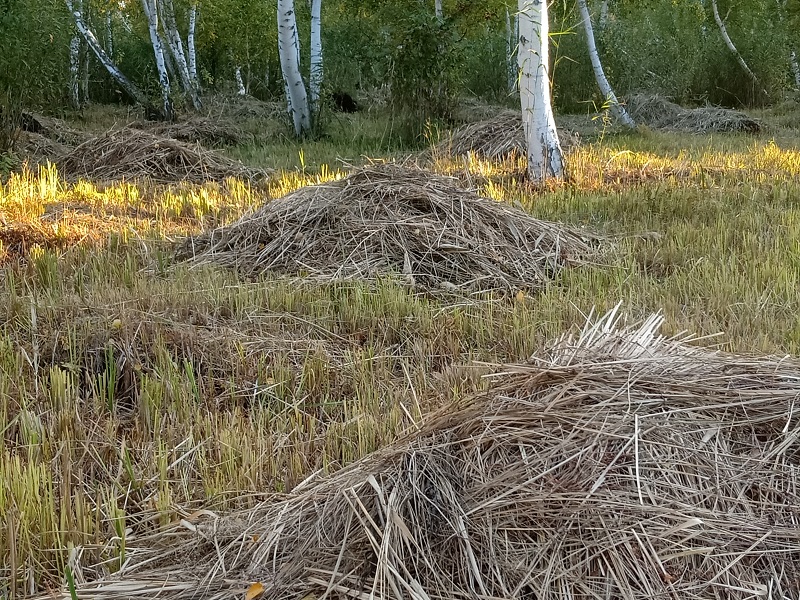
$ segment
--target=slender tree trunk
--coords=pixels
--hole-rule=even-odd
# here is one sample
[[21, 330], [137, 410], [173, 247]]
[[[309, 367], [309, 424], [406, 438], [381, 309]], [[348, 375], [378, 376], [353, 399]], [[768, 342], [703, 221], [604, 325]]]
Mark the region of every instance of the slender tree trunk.
[[321, 8], [322, 0], [312, 0], [311, 11], [311, 36], [310, 49], [311, 53], [310, 62], [310, 68], [309, 89], [312, 114], [316, 115], [319, 111], [319, 101], [323, 79], [323, 60], [321, 34]]
[[195, 35], [198, 11], [199, 11], [199, 3], [193, 3], [189, 10], [187, 41], [187, 65], [190, 77], [199, 94], [200, 87], [197, 72], [197, 67], [195, 43]]
[[591, 21], [591, 17], [586, 0], [578, 0], [578, 4], [586, 35], [589, 55], [596, 81], [605, 101], [616, 116], [624, 125], [630, 128], [635, 128], [635, 123], [628, 113], [618, 100], [612, 88], [605, 75], [597, 50]]
[[122, 73], [105, 52], [94, 34], [86, 25], [84, 21], [80, 10], [74, 10], [72, 0], [65, 0], [65, 4], [72, 15], [78, 30], [98, 59], [103, 66], [126, 93], [138, 103], [146, 107], [151, 107], [146, 95]]
[[762, 86], [758, 78], [749, 67], [744, 59], [737, 49], [729, 35], [724, 22], [720, 16], [716, 0], [711, 0], [712, 11], [716, 22], [718, 26], [723, 39], [728, 48], [734, 55], [739, 64], [752, 80], [755, 85], [761, 88], [765, 96], [769, 97], [768, 93]]
[[80, 57], [80, 36], [77, 34], [70, 39], [70, 77], [69, 81], [70, 89], [70, 101], [73, 108], [79, 110], [81, 106], [79, 83]]
[[527, 147], [528, 173], [531, 180], [542, 181], [550, 177], [559, 179], [564, 177], [564, 161], [552, 112], [549, 75], [549, 27], [546, 0], [518, 0], [519, 26], [518, 60], [520, 71], [520, 91], [522, 114]]
[[288, 109], [293, 119], [295, 131], [298, 136], [302, 136], [311, 131], [311, 124], [307, 93], [300, 71], [299, 54], [299, 45], [294, 7], [294, 0], [278, 0], [278, 29], [279, 53], [283, 77], [287, 93]]
[[174, 113], [170, 96], [171, 91], [170, 86], [170, 82], [165, 60], [162, 41], [158, 31], [158, 12], [155, 0], [141, 0], [144, 11], [148, 21], [148, 28], [157, 69], [162, 96], [163, 114], [167, 120], [173, 120]]
[[235, 79], [237, 87], [237, 94], [244, 97], [247, 93], [243, 80], [241, 72], [241, 67], [237, 65], [235, 68]]
[[443, 11], [442, 0], [435, 0], [435, 15], [439, 20], [443, 19]]
[[796, 88], [800, 90], [800, 65], [798, 62], [796, 51], [793, 48], [790, 53], [790, 63], [792, 71], [795, 81]]
[[200, 110], [202, 107], [202, 102], [191, 78], [181, 36], [178, 29], [172, 0], [160, 0], [159, 4], [161, 9], [162, 21], [162, 27], [165, 33], [170, 52], [174, 61], [176, 69], [184, 91], [189, 95], [195, 110]]
[[512, 22], [508, 8], [506, 11], [506, 48], [507, 70], [507, 88], [509, 93], [513, 93], [517, 90], [518, 68], [517, 61], [514, 55], [515, 45], [515, 39], [518, 39], [518, 34], [515, 38], [512, 28]]

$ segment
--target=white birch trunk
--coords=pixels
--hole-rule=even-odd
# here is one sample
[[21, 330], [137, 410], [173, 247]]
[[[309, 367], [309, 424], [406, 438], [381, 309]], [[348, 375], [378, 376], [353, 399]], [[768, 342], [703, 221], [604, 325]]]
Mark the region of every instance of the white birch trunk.
[[[720, 17], [716, 0], [711, 0], [712, 11], [722, 37], [727, 47], [731, 51], [742, 68], [749, 76], [757, 86], [761, 87], [761, 84], [757, 77], [749, 67], [746, 62], [737, 49], [729, 35], [724, 22]], [[762, 92], [767, 96], [769, 96], [765, 89], [762, 88]]]
[[172, 106], [170, 95], [170, 83], [165, 60], [162, 41], [158, 31], [158, 11], [154, 0], [141, 0], [144, 12], [147, 18], [150, 38], [153, 49], [161, 91], [164, 117], [168, 120], [172, 120], [174, 116]]
[[564, 161], [552, 112], [549, 75], [549, 27], [546, 0], [518, 0], [519, 24], [518, 60], [520, 71], [520, 94], [523, 122], [527, 147], [528, 173], [531, 180], [542, 181], [550, 177], [557, 178], [564, 178]]
[[197, 73], [197, 67], [195, 43], [195, 34], [199, 4], [193, 3], [189, 10], [187, 41], [187, 65], [190, 77], [195, 87], [199, 93], [200, 88]]
[[82, 51], [81, 82], [81, 104], [86, 106], [89, 102], [89, 87], [90, 65], [90, 52], [88, 46], [84, 44]]
[[90, 48], [103, 66], [126, 93], [130, 95], [136, 102], [144, 106], [149, 106], [149, 102], [147, 96], [123, 74], [105, 52], [94, 34], [86, 25], [84, 21], [80, 10], [74, 10], [72, 0], [65, 0], [65, 3], [75, 22], [76, 27], [81, 35], [86, 41]]
[[300, 136], [310, 132], [311, 124], [307, 93], [300, 71], [299, 58], [299, 44], [294, 7], [294, 0], [278, 0], [278, 36], [280, 61], [287, 94], [288, 110], [292, 117], [296, 134]]
[[512, 23], [509, 11], [506, 8], [506, 48], [507, 70], [507, 88], [509, 93], [515, 92], [517, 86], [518, 66], [514, 55], [515, 43], [515, 37], [512, 28]]
[[310, 73], [309, 84], [310, 100], [312, 113], [316, 115], [319, 111], [319, 101], [323, 79], [323, 60], [321, 34], [321, 8], [322, 0], [312, 0], [311, 9]]
[[578, 4], [585, 31], [590, 59], [596, 81], [604, 98], [605, 103], [609, 105], [611, 110], [622, 124], [630, 128], [635, 128], [635, 123], [628, 113], [618, 100], [605, 75], [597, 50], [591, 21], [591, 17], [586, 0], [578, 0]]
[[172, 0], [159, 0], [159, 5], [161, 9], [162, 21], [162, 25], [178, 76], [185, 92], [189, 95], [195, 110], [200, 110], [202, 107], [202, 102], [191, 78], [182, 39], [178, 30]]
[[443, 11], [442, 0], [435, 0], [435, 15], [439, 20], [443, 19]]
[[71, 38], [69, 50], [70, 64], [70, 77], [69, 81], [70, 89], [70, 101], [73, 108], [77, 110], [81, 108], [80, 92], [79, 87], [79, 73], [80, 63], [79, 59], [80, 45], [80, 37], [76, 34]]
[[235, 68], [235, 79], [237, 87], [237, 94], [244, 97], [247, 93], [243, 80], [241, 73], [241, 67], [237, 65]]
[[800, 90], [800, 65], [798, 62], [796, 51], [793, 48], [790, 53], [790, 63], [792, 71], [795, 81], [796, 88]]

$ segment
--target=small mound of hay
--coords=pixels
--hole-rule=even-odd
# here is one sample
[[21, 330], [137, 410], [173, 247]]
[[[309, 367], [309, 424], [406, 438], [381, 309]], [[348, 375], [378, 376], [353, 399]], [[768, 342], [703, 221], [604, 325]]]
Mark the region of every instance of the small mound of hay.
[[403, 274], [411, 282], [429, 289], [503, 290], [536, 289], [568, 263], [584, 258], [590, 250], [582, 234], [532, 217], [522, 211], [459, 188], [454, 178], [435, 175], [418, 169], [388, 164], [364, 167], [342, 180], [302, 188], [270, 203], [235, 223], [189, 238], [177, 251], [177, 259], [227, 266], [249, 276], [271, 273], [312, 276], [325, 280], [373, 277], [390, 274]]
[[658, 95], [639, 94], [633, 96], [628, 100], [627, 107], [630, 115], [637, 123], [646, 125], [652, 128], [668, 131], [692, 133], [730, 132], [757, 133], [761, 131], [763, 126], [760, 122], [739, 111], [711, 106], [692, 109], [688, 109], [669, 101]]
[[253, 136], [245, 133], [232, 123], [221, 120], [214, 120], [206, 118], [195, 117], [188, 120], [175, 123], [154, 123], [147, 122], [139, 123], [132, 125], [137, 129], [145, 130], [155, 135], [174, 139], [185, 142], [196, 143], [209, 147], [217, 147], [253, 141]]
[[306, 481], [283, 500], [204, 525], [187, 524], [182, 542], [161, 534], [161, 546], [144, 550], [118, 576], [79, 588], [80, 598], [99, 600], [157, 596], [163, 600], [251, 597], [266, 599], [338, 598], [391, 599], [559, 598], [694, 599], [797, 598], [800, 594], [800, 415], [795, 406], [800, 396], [800, 363], [785, 360], [749, 359], [698, 349], [655, 334], [662, 320], [653, 317], [637, 330], [617, 330], [613, 312], [575, 337], [560, 342], [545, 359], [506, 369], [491, 391], [462, 407], [445, 410], [418, 433], [327, 478]]
[[252, 181], [268, 176], [265, 171], [246, 168], [241, 164], [215, 152], [202, 149], [199, 145], [190, 146], [176, 140], [162, 137], [147, 132], [127, 128], [107, 133], [91, 139], [78, 146], [58, 163], [59, 171], [69, 178], [83, 178], [99, 181], [146, 179], [157, 183], [222, 181], [228, 178], [239, 178]]
[[[504, 110], [492, 118], [469, 124], [459, 128], [453, 132], [450, 138], [438, 144], [434, 154], [460, 156], [470, 153], [492, 160], [500, 160], [516, 156], [525, 156], [526, 146], [522, 117], [520, 111]], [[558, 133], [562, 149], [566, 151], [580, 143], [578, 134], [559, 128]]]

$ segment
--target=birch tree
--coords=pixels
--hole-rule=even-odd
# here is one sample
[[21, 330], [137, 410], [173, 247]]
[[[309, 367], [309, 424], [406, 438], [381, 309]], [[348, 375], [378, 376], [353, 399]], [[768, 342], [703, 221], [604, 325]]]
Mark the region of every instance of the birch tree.
[[73, 6], [72, 0], [65, 0], [65, 4], [72, 15], [77, 29], [99, 61], [121, 88], [132, 98], [142, 106], [149, 107], [150, 105], [148, 98], [137, 86], [126, 77], [106, 53], [94, 34], [87, 26], [83, 18], [82, 11]]
[[517, 90], [518, 68], [517, 61], [515, 56], [516, 42], [519, 36], [518, 31], [512, 30], [512, 21], [508, 9], [506, 9], [506, 49], [507, 71], [507, 88], [510, 95]]
[[200, 110], [202, 106], [198, 91], [191, 77], [181, 35], [178, 29], [172, 0], [158, 0], [158, 4], [162, 18], [162, 26], [173, 62], [184, 91], [188, 94], [195, 109]]
[[70, 101], [73, 109], [77, 110], [81, 108], [80, 89], [79, 84], [80, 56], [80, 37], [77, 31], [70, 41], [69, 53], [70, 73], [69, 83]]
[[316, 115], [319, 111], [319, 101], [323, 77], [323, 60], [321, 34], [321, 8], [322, 0], [312, 0], [311, 7], [310, 75], [309, 82], [309, 87], [311, 107], [312, 112]]
[[192, 3], [189, 9], [188, 18], [187, 47], [187, 66], [189, 71], [189, 75], [199, 94], [200, 89], [199, 80], [197, 74], [197, 63], [196, 56], [195, 37], [197, 18], [199, 7], [199, 3]]
[[311, 123], [307, 92], [300, 72], [299, 49], [299, 43], [294, 6], [294, 0], [278, 0], [278, 37], [280, 62], [287, 95], [288, 110], [292, 117], [296, 134], [302, 136], [311, 132]]
[[551, 101], [549, 74], [549, 32], [547, 0], [518, 0], [519, 22], [518, 61], [520, 72], [519, 80], [522, 115], [527, 148], [528, 174], [531, 180], [542, 181], [548, 178], [564, 178], [564, 161], [555, 124]]
[[591, 15], [588, 8], [587, 0], [578, 0], [578, 5], [586, 36], [589, 55], [596, 81], [601, 92], [604, 98], [604, 102], [608, 104], [611, 110], [622, 124], [630, 128], [635, 128], [635, 123], [626, 110], [619, 102], [610, 84], [607, 79], [602, 66], [596, 46], [591, 19]]
[[760, 82], [756, 75], [750, 68], [736, 47], [729, 35], [724, 22], [720, 16], [716, 0], [711, 0], [712, 12], [725, 44], [735, 57], [742, 68], [748, 75], [756, 86], [761, 87], [765, 96], [769, 96], [766, 90], [762, 87]]
[[148, 28], [155, 59], [161, 92], [162, 97], [163, 115], [165, 119], [170, 120], [174, 119], [174, 113], [171, 98], [170, 82], [167, 70], [162, 41], [158, 29], [158, 12], [155, 0], [141, 0], [144, 12], [148, 22]]
[[435, 0], [435, 15], [439, 20], [443, 19], [443, 11], [442, 0]]

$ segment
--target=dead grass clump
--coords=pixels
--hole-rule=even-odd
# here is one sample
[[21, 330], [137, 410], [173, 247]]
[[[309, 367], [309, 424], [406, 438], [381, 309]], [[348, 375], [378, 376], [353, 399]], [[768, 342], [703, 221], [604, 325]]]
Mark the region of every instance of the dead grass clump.
[[550, 222], [540, 221], [515, 208], [482, 197], [457, 187], [456, 180], [413, 168], [388, 164], [367, 166], [341, 180], [302, 188], [270, 203], [233, 224], [188, 239], [178, 250], [179, 259], [232, 267], [249, 277], [268, 272], [315, 277], [324, 280], [363, 278], [397, 274], [427, 289], [502, 290], [536, 289], [568, 263], [583, 259], [590, 251], [583, 235]]
[[145, 122], [134, 124], [136, 128], [148, 131], [153, 134], [178, 140], [183, 142], [198, 143], [207, 147], [216, 147], [240, 144], [253, 141], [252, 135], [245, 133], [233, 123], [224, 119], [214, 119], [199, 117], [193, 117], [187, 120], [174, 123], [157, 123]]
[[70, 152], [69, 147], [40, 133], [35, 133], [22, 131], [16, 144], [15, 149], [23, 159], [26, 159], [30, 165], [46, 164], [46, 161], [55, 162]]
[[435, 416], [420, 432], [329, 477], [304, 482], [287, 497], [234, 516], [185, 526], [183, 536], [160, 535], [153, 548], [127, 551], [132, 558], [115, 578], [79, 587], [79, 597], [98, 600], [155, 596], [164, 599], [259, 597], [264, 599], [339, 598], [700, 598], [797, 597], [800, 592], [800, 530], [797, 526], [800, 501], [800, 415], [793, 409], [800, 392], [800, 364], [786, 360], [750, 359], [698, 349], [655, 334], [661, 319], [653, 317], [637, 330], [617, 330], [613, 313], [555, 346], [546, 358], [506, 369], [489, 393]]
[[266, 177], [267, 173], [262, 170], [251, 169], [218, 153], [204, 149], [198, 145], [191, 146], [176, 140], [129, 128], [107, 133], [89, 140], [78, 146], [58, 163], [59, 171], [69, 179], [83, 178], [95, 181], [134, 180], [141, 179], [161, 183], [187, 181], [193, 183], [202, 183], [208, 181], [222, 181], [228, 178], [239, 178], [253, 181]]
[[763, 126], [760, 122], [739, 111], [711, 106], [689, 109], [680, 106], [658, 95], [639, 94], [633, 96], [628, 100], [627, 107], [631, 116], [637, 123], [646, 125], [652, 128], [669, 131], [690, 133], [731, 132], [756, 133], [760, 132]]
[[[515, 156], [524, 156], [526, 148], [522, 117], [520, 111], [504, 110], [491, 118], [466, 125], [454, 131], [450, 137], [437, 145], [435, 153], [439, 155], [461, 156], [470, 153], [492, 160], [501, 160]], [[566, 151], [580, 143], [580, 137], [571, 131], [559, 129], [558, 133], [562, 148]]]

